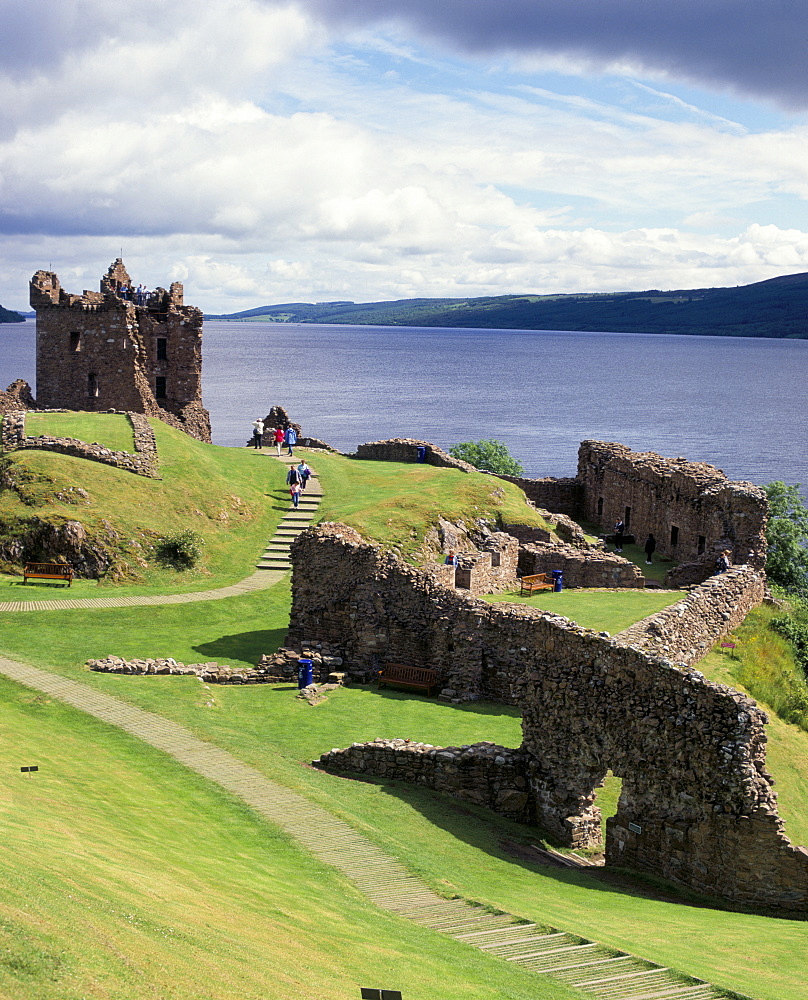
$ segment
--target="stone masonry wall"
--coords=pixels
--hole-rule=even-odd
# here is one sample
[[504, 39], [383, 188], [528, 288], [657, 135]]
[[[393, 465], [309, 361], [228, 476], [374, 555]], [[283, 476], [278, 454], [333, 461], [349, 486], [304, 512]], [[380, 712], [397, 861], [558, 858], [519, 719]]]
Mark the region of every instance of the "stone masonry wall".
[[54, 272], [37, 270], [30, 283], [30, 301], [37, 314], [36, 348], [38, 405], [43, 408], [62, 408], [91, 411], [124, 410], [156, 416], [203, 441], [210, 441], [210, 418], [201, 401], [201, 345], [203, 316], [198, 308], [184, 305], [182, 284], [173, 283], [168, 291], [161, 288], [139, 298], [120, 259], [116, 260], [101, 280], [101, 292], [84, 291], [81, 295], [67, 293]]
[[501, 474], [497, 474], [499, 478], [515, 484], [524, 491], [529, 500], [538, 507], [556, 513], [562, 513], [573, 517], [579, 515], [583, 504], [583, 486], [576, 478], [550, 478], [530, 479]]
[[411, 439], [391, 439], [389, 440], [360, 444], [354, 457], [367, 460], [401, 462], [418, 462], [418, 448], [425, 449], [424, 463], [435, 466], [461, 469], [466, 472], [477, 471], [468, 463], [454, 458], [435, 445], [428, 442]]
[[[515, 702], [523, 710], [523, 749], [530, 757], [528, 776], [538, 822], [568, 843], [596, 843], [599, 836], [595, 791], [609, 768], [624, 780], [617, 815], [609, 821], [606, 846], [607, 862], [655, 872], [701, 891], [741, 902], [808, 911], [808, 855], [786, 839], [765, 763], [765, 714], [748, 698], [664, 657], [580, 627], [562, 617], [519, 605], [490, 605], [437, 585], [428, 576], [367, 544], [353, 530], [340, 524], [306, 530], [293, 545], [293, 599], [288, 646], [324, 642], [340, 652], [348, 677], [369, 678], [386, 661], [436, 668], [443, 682], [442, 698], [457, 701], [481, 697]], [[733, 607], [742, 592], [753, 602], [762, 578], [751, 568], [739, 568], [703, 590], [709, 607]], [[730, 621], [715, 626], [717, 640]], [[682, 632], [692, 627], [688, 617], [682, 616]]]
[[564, 587], [601, 588], [643, 588], [645, 582], [641, 570], [633, 563], [615, 554], [593, 549], [581, 549], [570, 546], [539, 544], [525, 544], [519, 549], [519, 575], [529, 575], [537, 573], [550, 573], [554, 570], [562, 570]]
[[683, 458], [668, 459], [651, 452], [637, 453], [623, 445], [596, 441], [583, 441], [579, 450], [578, 477], [584, 492], [583, 515], [609, 532], [620, 518], [641, 546], [650, 532], [655, 536], [658, 555], [686, 563], [697, 563], [702, 555], [707, 555], [702, 580], [712, 568], [715, 549], [731, 548], [735, 561], [761, 568], [765, 567], [767, 506], [764, 490], [749, 483], [729, 481], [721, 471], [710, 465], [690, 462]]
[[336, 773], [350, 772], [370, 776], [403, 781], [449, 794], [462, 801], [487, 808], [510, 819], [525, 823], [535, 823], [535, 811], [528, 787], [528, 757], [525, 753], [486, 742], [460, 747], [437, 747], [404, 739], [378, 739], [370, 743], [355, 744], [343, 750], [334, 749], [313, 762], [314, 766]]
[[4, 391], [0, 391], [0, 415], [26, 409], [35, 409], [36, 405], [29, 384], [21, 379], [17, 379]]
[[145, 416], [137, 413], [126, 414], [132, 424], [135, 452], [115, 451], [97, 443], [88, 443], [77, 439], [56, 437], [44, 435], [30, 436], [25, 435], [25, 410], [5, 414], [0, 429], [0, 445], [5, 452], [20, 450], [46, 450], [103, 463], [139, 475], [151, 478], [160, 478], [156, 441], [154, 433]]
[[746, 567], [734, 567], [727, 572], [710, 578], [690, 592], [683, 595], [680, 601], [633, 625], [619, 634], [616, 641], [653, 654], [661, 654], [680, 663], [693, 665], [705, 655], [716, 641], [716, 637], [724, 635], [736, 628], [753, 608], [762, 602], [765, 594], [765, 576]]

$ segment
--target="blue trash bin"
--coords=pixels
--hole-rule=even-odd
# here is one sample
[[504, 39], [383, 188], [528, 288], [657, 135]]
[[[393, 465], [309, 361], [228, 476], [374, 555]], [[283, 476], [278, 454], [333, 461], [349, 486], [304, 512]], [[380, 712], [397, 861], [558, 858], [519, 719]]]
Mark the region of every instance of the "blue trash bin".
[[559, 592], [563, 591], [563, 571], [559, 570], [556, 570], [552, 572], [554, 580], [554, 586], [553, 588], [554, 592]]
[[307, 687], [313, 683], [313, 660], [302, 658], [298, 660], [298, 688], [301, 689]]
[[417, 449], [417, 459], [416, 459], [418, 463], [424, 463], [426, 458], [426, 448], [423, 446], [418, 446]]

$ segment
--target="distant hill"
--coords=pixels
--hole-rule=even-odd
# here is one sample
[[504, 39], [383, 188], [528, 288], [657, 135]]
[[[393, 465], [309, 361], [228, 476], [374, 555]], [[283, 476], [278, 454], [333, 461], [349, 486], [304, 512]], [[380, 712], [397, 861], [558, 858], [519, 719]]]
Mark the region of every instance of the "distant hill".
[[19, 313], [11, 310], [6, 309], [0, 305], [0, 323], [18, 323], [25, 322], [25, 317]]
[[735, 287], [633, 292], [551, 295], [524, 294], [473, 298], [416, 299], [366, 303], [340, 301], [315, 304], [289, 303], [265, 306], [233, 314], [206, 317], [210, 319], [306, 323], [559, 330], [808, 339], [808, 272]]

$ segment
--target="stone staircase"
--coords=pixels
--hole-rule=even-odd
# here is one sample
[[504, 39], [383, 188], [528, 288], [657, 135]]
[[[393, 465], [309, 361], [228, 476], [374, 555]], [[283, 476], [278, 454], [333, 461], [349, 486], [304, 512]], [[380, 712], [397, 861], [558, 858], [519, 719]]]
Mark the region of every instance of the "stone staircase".
[[[314, 521], [322, 498], [322, 488], [314, 470], [305, 491], [301, 494], [298, 509], [293, 507], [290, 500], [288, 509], [282, 518], [274, 534], [256, 565], [256, 570], [271, 570], [285, 572], [291, 570], [290, 547], [295, 538]], [[280, 460], [289, 466], [297, 462], [284, 456]]]

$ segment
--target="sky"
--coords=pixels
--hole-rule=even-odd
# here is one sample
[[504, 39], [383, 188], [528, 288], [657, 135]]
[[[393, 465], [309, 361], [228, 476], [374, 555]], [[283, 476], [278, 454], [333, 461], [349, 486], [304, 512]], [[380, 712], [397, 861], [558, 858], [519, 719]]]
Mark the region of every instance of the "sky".
[[226, 313], [270, 303], [731, 286], [808, 270], [808, 74], [804, 70], [808, 7], [800, 0], [184, 0], [0, 0], [0, 305], [27, 310], [28, 281], [36, 269], [55, 270], [69, 292], [94, 289], [111, 261], [122, 254], [133, 280], [153, 287], [183, 280], [187, 300], [210, 313]]

